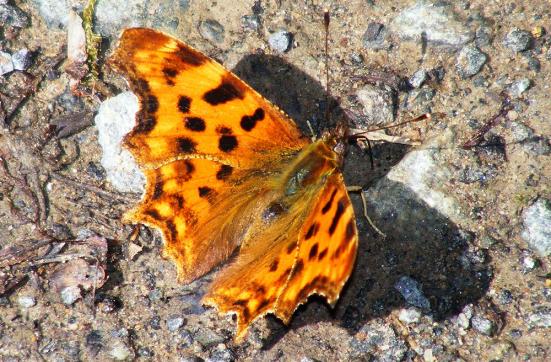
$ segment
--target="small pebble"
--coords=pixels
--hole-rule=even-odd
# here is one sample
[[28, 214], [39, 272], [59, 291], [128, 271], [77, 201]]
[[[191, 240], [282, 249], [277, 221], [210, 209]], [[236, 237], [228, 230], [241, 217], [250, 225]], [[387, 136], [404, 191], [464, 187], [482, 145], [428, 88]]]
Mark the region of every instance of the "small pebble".
[[183, 318], [179, 316], [173, 316], [167, 320], [167, 327], [169, 330], [169, 331], [173, 332], [179, 329], [184, 323], [184, 318]]
[[481, 316], [477, 315], [475, 315], [471, 320], [471, 322], [473, 329], [482, 334], [488, 336], [490, 336], [494, 333], [495, 329], [495, 324], [490, 320]]
[[109, 352], [110, 355], [114, 360], [121, 361], [129, 359], [129, 357], [131, 357], [132, 352], [128, 346], [126, 344], [119, 340], [114, 340], [113, 343], [111, 350]]
[[18, 299], [18, 303], [20, 307], [25, 308], [30, 308], [36, 305], [36, 299], [32, 296], [20, 296]]
[[257, 31], [260, 26], [260, 18], [258, 15], [252, 14], [254, 15], [246, 15], [241, 17], [241, 22], [243, 29], [248, 30]]
[[533, 250], [543, 257], [551, 256], [551, 201], [544, 199], [539, 199], [533, 204], [525, 209], [522, 215], [524, 228], [521, 235], [530, 247]]
[[471, 320], [473, 316], [474, 312], [474, 309], [472, 304], [468, 304], [470, 305], [465, 306], [462, 311], [458, 316], [457, 319], [457, 325], [464, 329], [468, 329], [470, 326]]
[[160, 330], [161, 328], [160, 322], [160, 318], [159, 316], [155, 316], [150, 319], [149, 324], [150, 327], [155, 330]]
[[408, 308], [406, 309], [401, 309], [399, 315], [399, 320], [407, 324], [415, 323], [419, 322], [421, 317], [421, 313], [418, 309], [414, 308]]
[[551, 309], [549, 308], [542, 308], [531, 314], [528, 318], [528, 325], [533, 328], [535, 327], [546, 328], [550, 328], [551, 326]]
[[423, 69], [419, 69], [410, 77], [408, 81], [411, 86], [415, 88], [419, 88], [426, 81], [427, 77], [427, 71]]
[[505, 305], [510, 304], [513, 300], [514, 299], [512, 294], [510, 290], [504, 289], [499, 293], [497, 298], [499, 303], [503, 305]]
[[137, 351], [138, 356], [143, 357], [149, 358], [154, 356], [154, 353], [150, 348], [146, 347], [139, 347]]
[[199, 27], [199, 32], [203, 38], [211, 42], [216, 43], [222, 43], [224, 39], [224, 35], [225, 29], [218, 21], [210, 19], [200, 22]]
[[487, 55], [482, 52], [475, 46], [471, 44], [463, 47], [458, 56], [456, 63], [456, 69], [459, 75], [464, 79], [471, 77], [479, 72], [487, 60]]
[[362, 39], [364, 47], [370, 49], [382, 49], [388, 47], [385, 41], [386, 39], [387, 30], [384, 25], [378, 23], [372, 22], [368, 24], [367, 29], [364, 34]]
[[23, 71], [27, 69], [31, 65], [32, 61], [32, 54], [28, 49], [24, 48], [16, 52], [12, 55], [12, 59], [13, 65], [15, 70]]
[[538, 264], [538, 263], [537, 259], [536, 259], [531, 256], [524, 256], [522, 259], [522, 265], [524, 272], [529, 272], [537, 268]]
[[12, 72], [14, 69], [14, 67], [11, 55], [8, 53], [0, 51], [0, 75], [3, 75]]
[[513, 28], [506, 36], [504, 41], [504, 45], [510, 49], [515, 52], [520, 52], [528, 49], [532, 40], [532, 37], [530, 33], [526, 31], [517, 28]]
[[525, 141], [534, 137], [534, 131], [527, 126], [519, 122], [515, 122], [509, 115], [511, 112], [515, 112], [518, 115], [517, 111], [511, 111], [507, 114], [509, 119], [513, 120], [510, 125], [511, 134], [514, 142], [520, 143]]
[[280, 30], [270, 35], [268, 39], [269, 46], [274, 50], [280, 53], [287, 52], [291, 47], [293, 39], [293, 35], [289, 32], [284, 30]]
[[76, 301], [82, 297], [80, 288], [77, 286], [68, 286], [61, 290], [60, 294], [62, 300], [64, 304], [69, 306], [70, 305], [74, 304]]
[[539, 38], [543, 35], [545, 34], [545, 29], [541, 26], [537, 25], [539, 26], [535, 26], [532, 31], [532, 34], [534, 38]]
[[[384, 89], [371, 85], [367, 85], [357, 91], [356, 95], [359, 102], [363, 107], [363, 113], [368, 119], [368, 120], [374, 124], [388, 124], [394, 122], [394, 115], [393, 111], [394, 107], [394, 102], [392, 94], [389, 90]], [[368, 128], [368, 125], [359, 125], [357, 126]]]
[[189, 331], [184, 329], [179, 334], [180, 340], [179, 344], [179, 348], [183, 349], [187, 349], [188, 348], [194, 343], [194, 339], [192, 335]]
[[523, 94], [526, 90], [530, 88], [531, 84], [531, 80], [527, 78], [523, 78], [514, 82], [513, 82], [509, 88], [509, 92], [512, 96], [517, 97], [518, 97]]
[[430, 303], [423, 293], [420, 285], [417, 281], [410, 277], [406, 276], [402, 276], [394, 286], [397, 291], [400, 292], [407, 303], [411, 305], [422, 309], [423, 310], [430, 310]]
[[30, 23], [29, 16], [24, 12], [20, 9], [14, 6], [10, 5], [6, 2], [0, 3], [0, 24], [4, 25], [11, 26], [18, 28], [22, 28], [27, 27]]
[[475, 35], [475, 44], [479, 47], [483, 47], [488, 46], [491, 44], [492, 40], [492, 33], [490, 28], [486, 27], [480, 27], [476, 30]]

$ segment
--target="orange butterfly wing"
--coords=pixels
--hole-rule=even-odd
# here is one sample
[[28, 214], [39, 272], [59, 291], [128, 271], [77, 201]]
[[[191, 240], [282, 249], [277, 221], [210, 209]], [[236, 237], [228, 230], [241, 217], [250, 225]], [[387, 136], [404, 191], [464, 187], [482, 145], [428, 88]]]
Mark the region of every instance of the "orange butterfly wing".
[[[304, 303], [311, 294], [319, 294], [325, 296], [330, 304], [334, 305], [353, 268], [355, 259], [358, 239], [354, 213], [340, 172], [334, 172], [320, 190], [316, 189], [316, 195], [311, 195], [311, 201], [306, 205], [297, 204], [296, 209], [292, 209], [275, 229], [263, 230], [262, 245], [254, 245], [243, 247], [235, 263], [223, 271], [212, 284], [210, 290], [204, 298], [205, 303], [217, 307], [220, 312], [237, 314], [237, 341], [242, 340], [249, 325], [257, 318], [267, 313], [273, 313], [287, 324], [298, 306]], [[286, 230], [281, 230], [281, 226], [285, 226]]]
[[241, 246], [236, 260], [218, 274], [203, 301], [224, 313], [236, 313], [238, 325], [237, 339], [242, 339], [250, 323], [270, 311], [287, 323], [295, 309], [313, 293], [324, 294], [333, 305], [353, 267], [357, 245], [357, 234], [353, 212], [338, 165], [340, 158], [325, 138], [310, 144], [290, 119], [235, 76], [213, 60], [173, 38], [153, 30], [137, 28], [125, 30], [110, 62], [113, 66], [126, 75], [133, 91], [138, 95], [141, 106], [136, 118], [136, 127], [125, 137], [125, 144], [135, 157], [146, 175], [147, 185], [142, 202], [124, 216], [126, 221], [143, 223], [161, 229], [165, 243], [164, 254], [175, 262], [180, 280], [189, 282], [199, 277], [230, 256], [237, 246]]
[[[124, 142], [146, 174], [147, 184], [143, 202], [125, 215], [126, 222], [140, 222], [161, 229], [165, 240], [164, 254], [177, 264], [179, 279], [189, 282], [206, 273], [232, 253], [240, 240], [232, 235], [241, 233], [248, 225], [227, 225], [222, 218], [215, 218], [217, 212], [230, 216], [238, 211], [236, 204], [243, 204], [243, 200], [235, 200], [235, 195], [246, 193], [248, 189], [242, 180], [243, 170], [269, 168], [280, 160], [283, 154], [295, 154], [308, 142], [289, 118], [234, 75], [209, 58], [172, 37], [151, 29], [134, 28], [123, 31], [118, 47], [110, 60], [111, 65], [126, 76], [132, 90], [139, 96], [140, 108], [136, 117], [136, 126], [125, 138]], [[209, 235], [217, 230], [218, 235]]]

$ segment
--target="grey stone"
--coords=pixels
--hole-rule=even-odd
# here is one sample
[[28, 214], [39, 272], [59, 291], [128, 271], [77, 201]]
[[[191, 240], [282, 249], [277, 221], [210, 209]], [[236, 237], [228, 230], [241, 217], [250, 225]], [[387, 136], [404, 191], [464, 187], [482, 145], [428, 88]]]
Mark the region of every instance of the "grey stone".
[[474, 312], [474, 309], [472, 304], [468, 304], [470, 305], [465, 306], [462, 311], [457, 317], [457, 318], [456, 322], [459, 327], [463, 329], [468, 329], [470, 326], [471, 320], [473, 316]]
[[166, 11], [159, 13], [159, 11], [153, 13], [149, 12], [146, 3], [141, 0], [128, 0], [124, 1], [114, 0], [97, 1], [95, 9], [95, 25], [99, 33], [106, 36], [117, 37], [123, 28], [143, 26], [151, 26], [155, 19], [164, 16], [166, 20], [170, 18], [174, 9], [161, 9]]
[[138, 109], [138, 101], [134, 94], [130, 92], [126, 92], [104, 101], [100, 106], [97, 114], [95, 118], [95, 123], [98, 130], [98, 141], [102, 148], [103, 152], [101, 163], [106, 172], [108, 181], [118, 190], [122, 192], [143, 192], [144, 188], [145, 179], [128, 150], [122, 148], [121, 143], [123, 137], [134, 127], [135, 121], [135, 114]]
[[532, 129], [525, 125], [521, 123], [515, 121], [510, 123], [510, 128], [512, 136], [514, 142], [523, 142], [527, 140], [532, 139], [534, 136], [534, 132]]
[[[51, 28], [59, 28], [66, 25], [68, 20], [69, 12], [71, 5], [68, 0], [31, 0], [31, 4], [37, 9], [40, 15], [45, 21], [47, 26]], [[102, 3], [104, 1], [100, 1], [98, 5]], [[97, 12], [98, 7], [96, 7]]]
[[0, 51], [0, 75], [3, 75], [12, 72], [14, 69], [14, 67], [11, 55], [8, 53]]
[[543, 199], [539, 199], [533, 204], [525, 209], [522, 215], [524, 228], [521, 234], [524, 240], [526, 241], [530, 248], [543, 257], [551, 255], [551, 204], [549, 200]]
[[426, 81], [427, 77], [427, 71], [423, 69], [419, 69], [410, 77], [408, 81], [411, 86], [415, 88], [419, 88]]
[[547, 308], [541, 308], [528, 316], [528, 325], [533, 328], [551, 328], [551, 309]]
[[36, 299], [32, 296], [24, 296], [24, 295], [18, 297], [17, 301], [20, 307], [25, 308], [30, 308], [36, 305]]
[[109, 351], [109, 355], [115, 360], [120, 361], [131, 359], [133, 355], [132, 350], [125, 343], [118, 339], [116, 339], [111, 342], [111, 347]]
[[386, 41], [387, 35], [387, 28], [382, 24], [372, 22], [368, 24], [368, 26], [362, 38], [362, 41], [365, 48], [377, 50], [380, 49], [386, 49], [389, 47], [389, 43]]
[[526, 255], [522, 257], [522, 267], [524, 272], [528, 272], [532, 271], [537, 268], [539, 263], [538, 262], [535, 258], [529, 255]]
[[412, 278], [408, 276], [402, 276], [396, 283], [394, 287], [403, 297], [407, 303], [411, 305], [419, 308], [423, 310], [430, 310], [431, 306], [429, 301], [424, 295], [422, 291], [421, 286], [417, 281]]
[[76, 301], [82, 297], [80, 288], [77, 286], [70, 286], [63, 288], [60, 293], [61, 298], [63, 303], [66, 305], [71, 305], [75, 303]]
[[503, 44], [508, 48], [515, 52], [520, 52], [525, 50], [529, 47], [532, 40], [532, 35], [527, 31], [521, 30], [517, 28], [514, 28], [507, 34], [504, 40]]
[[410, 324], [419, 322], [422, 314], [421, 313], [417, 308], [409, 308], [405, 309], [401, 309], [398, 316], [399, 320], [407, 324]]
[[479, 72], [482, 67], [487, 61], [487, 55], [482, 52], [474, 45], [470, 44], [462, 48], [457, 58], [456, 64], [456, 68], [458, 73], [461, 77], [465, 79], [471, 77]]
[[173, 332], [177, 330], [183, 325], [185, 320], [180, 316], [171, 316], [167, 321], [167, 327], [169, 330], [169, 331]]
[[483, 26], [477, 29], [475, 33], [475, 44], [479, 47], [483, 47], [488, 46], [491, 44], [492, 40], [492, 33], [490, 28]]
[[284, 53], [290, 49], [292, 45], [293, 37], [292, 33], [284, 30], [280, 30], [270, 35], [268, 39], [269, 46], [274, 50], [280, 53]]
[[13, 66], [15, 70], [23, 71], [25, 70], [31, 65], [32, 61], [32, 54], [28, 49], [24, 48], [12, 54], [12, 58]]
[[408, 39], [418, 39], [424, 36], [427, 41], [435, 45], [442, 45], [457, 48], [467, 43], [473, 39], [474, 35], [465, 24], [458, 20], [457, 17], [449, 3], [443, 2], [433, 3], [426, 1], [420, 0], [410, 7], [402, 11], [390, 24], [390, 30], [398, 34], [401, 38]]
[[520, 97], [524, 92], [530, 88], [531, 84], [531, 80], [527, 78], [523, 78], [518, 80], [517, 80], [511, 84], [508, 90], [508, 92], [511, 96], [516, 97]]
[[386, 362], [402, 360], [408, 349], [404, 342], [399, 338], [390, 326], [383, 324], [368, 323], [362, 327], [350, 342], [352, 357], [364, 357], [368, 354], [372, 355], [377, 361]]
[[528, 153], [535, 156], [547, 155], [551, 153], [551, 146], [549, 143], [549, 139], [542, 137], [537, 136], [525, 141], [524, 141], [522, 145], [524, 150]]
[[261, 21], [259, 16], [255, 14], [251, 15], [247, 15], [243, 16], [242, 15], [241, 22], [243, 29], [248, 30], [256, 31], [260, 27], [260, 23]]
[[379, 88], [372, 85], [367, 85], [356, 92], [358, 101], [360, 102], [363, 107], [363, 114], [369, 119], [370, 123], [380, 125], [391, 124], [394, 120], [394, 113], [393, 115], [394, 103], [392, 93], [388, 90]]
[[484, 317], [477, 315], [475, 315], [471, 320], [471, 322], [473, 329], [482, 334], [487, 336], [491, 336], [495, 331], [496, 326], [495, 325], [492, 321]]
[[223, 26], [217, 21], [212, 19], [208, 19], [200, 22], [198, 30], [202, 37], [209, 41], [213, 43], [222, 43], [224, 40], [224, 36], [225, 30]]
[[23, 28], [28, 26], [30, 22], [29, 16], [27, 14], [17, 7], [10, 5], [6, 3], [0, 3], [0, 24], [5, 25], [11, 26], [19, 28]]

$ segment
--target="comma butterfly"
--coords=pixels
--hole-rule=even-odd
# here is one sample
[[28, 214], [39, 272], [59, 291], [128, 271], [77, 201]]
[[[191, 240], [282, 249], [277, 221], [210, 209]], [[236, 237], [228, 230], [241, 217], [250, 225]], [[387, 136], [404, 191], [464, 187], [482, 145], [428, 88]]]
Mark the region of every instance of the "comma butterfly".
[[228, 258], [238, 248], [238, 255], [229, 265], [219, 271], [203, 301], [223, 313], [234, 313], [237, 317], [237, 341], [242, 340], [250, 324], [259, 317], [271, 312], [287, 324], [298, 306], [306, 302], [311, 294], [323, 295], [330, 305], [334, 305], [354, 266], [358, 240], [354, 213], [340, 169], [343, 160], [346, 126], [339, 126], [314, 141], [304, 137], [291, 119], [232, 73], [205, 55], [166, 34], [146, 28], [125, 29], [110, 64], [125, 75], [140, 101], [135, 128], [123, 139], [148, 179], [146, 191], [140, 204], [125, 214], [125, 222], [142, 223], [161, 230], [165, 243], [163, 254], [175, 263], [180, 281], [188, 283], [200, 277]]

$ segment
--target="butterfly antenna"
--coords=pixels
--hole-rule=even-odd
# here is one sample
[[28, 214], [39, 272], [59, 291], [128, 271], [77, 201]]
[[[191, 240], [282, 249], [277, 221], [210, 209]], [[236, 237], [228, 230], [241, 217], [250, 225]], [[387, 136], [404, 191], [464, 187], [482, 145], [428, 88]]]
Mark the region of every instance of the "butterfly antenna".
[[[330, 15], [329, 10], [325, 8], [324, 13], [324, 18], [325, 40], [325, 71], [326, 81], [325, 104], [325, 111], [324, 128], [329, 124], [330, 108], [330, 91], [329, 58], [329, 35]], [[318, 128], [318, 133], [320, 133], [321, 125]]]

